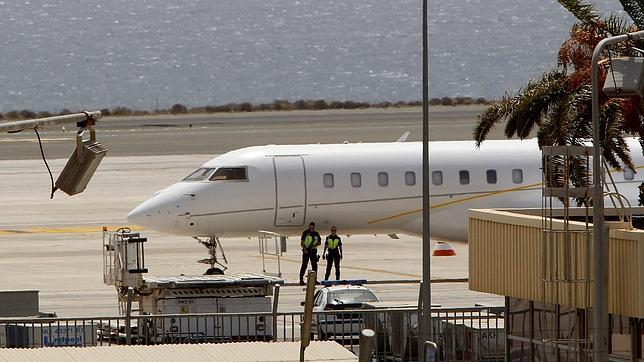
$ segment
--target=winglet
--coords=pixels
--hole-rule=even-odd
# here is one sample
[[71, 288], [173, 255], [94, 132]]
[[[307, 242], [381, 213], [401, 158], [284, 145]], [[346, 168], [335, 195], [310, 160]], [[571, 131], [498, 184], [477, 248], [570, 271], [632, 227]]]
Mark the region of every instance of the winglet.
[[407, 139], [410, 134], [410, 131], [407, 131], [403, 133], [396, 142], [406, 142]]

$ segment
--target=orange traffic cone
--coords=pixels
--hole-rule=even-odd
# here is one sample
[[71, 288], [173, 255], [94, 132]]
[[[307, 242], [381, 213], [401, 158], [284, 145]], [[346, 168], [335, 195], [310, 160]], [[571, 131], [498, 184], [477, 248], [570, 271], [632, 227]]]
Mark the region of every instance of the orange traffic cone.
[[446, 242], [444, 242], [438, 241], [436, 244], [432, 254], [432, 256], [455, 256], [456, 254], [454, 250], [450, 244]]

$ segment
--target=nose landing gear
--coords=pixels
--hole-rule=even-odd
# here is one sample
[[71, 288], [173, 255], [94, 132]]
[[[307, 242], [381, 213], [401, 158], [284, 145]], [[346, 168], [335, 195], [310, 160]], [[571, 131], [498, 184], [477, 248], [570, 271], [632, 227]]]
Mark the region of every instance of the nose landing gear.
[[200, 263], [206, 264], [211, 266], [205, 271], [204, 275], [223, 275], [227, 267], [223, 264], [218, 261], [217, 254], [217, 249], [221, 249], [221, 253], [224, 263], [228, 264], [227, 261], [224, 250], [218, 237], [214, 236], [209, 238], [205, 240], [195, 237], [196, 240], [207, 248], [209, 253], [209, 258], [205, 258], [198, 261]]

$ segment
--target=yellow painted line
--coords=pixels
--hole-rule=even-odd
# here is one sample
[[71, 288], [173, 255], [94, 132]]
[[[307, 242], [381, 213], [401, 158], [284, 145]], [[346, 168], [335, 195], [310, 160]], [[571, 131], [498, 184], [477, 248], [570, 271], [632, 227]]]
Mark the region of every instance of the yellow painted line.
[[[542, 186], [542, 182], [532, 184], [513, 188], [504, 189], [496, 191], [484, 193], [463, 198], [432, 205], [429, 209], [435, 209], [453, 205], [469, 201], [476, 199], [489, 197], [512, 192], [529, 189]], [[422, 212], [422, 208], [413, 210], [379, 219], [372, 220], [367, 222], [369, 224], [375, 224], [385, 222]], [[616, 169], [612, 169], [608, 172], [613, 173], [622, 172]], [[635, 170], [644, 168], [644, 165], [635, 166]]]
[[[429, 209], [435, 209], [453, 205], [481, 198], [485, 198], [502, 194], [523, 190], [532, 189], [536, 187], [541, 185], [541, 183], [532, 184], [518, 187], [483, 193], [458, 199], [436, 204], [432, 205]], [[374, 220], [368, 221], [368, 224], [375, 224], [387, 221], [422, 212], [422, 208], [413, 210], [383, 218]]]
[[[395, 276], [409, 277], [414, 278], [421, 278], [421, 276], [417, 274], [404, 273], [381, 269], [356, 267], [348, 266], [342, 263], [341, 268], [344, 269], [363, 271], [380, 273], [387, 274]], [[280, 260], [294, 263], [301, 264], [301, 260], [297, 260], [284, 257], [281, 257]], [[271, 259], [277, 260], [277, 256], [267, 255], [264, 257]], [[251, 255], [256, 258], [261, 259], [261, 256]], [[323, 263], [318, 263], [319, 265]]]
[[[102, 232], [103, 226], [81, 226], [77, 227], [34, 227], [19, 229], [0, 229], [0, 235], [9, 235], [32, 234], [81, 234]], [[144, 229], [142, 227], [134, 226], [130, 226], [130, 229], [134, 231], [139, 231]], [[115, 231], [122, 226], [107, 226], [108, 230]]]

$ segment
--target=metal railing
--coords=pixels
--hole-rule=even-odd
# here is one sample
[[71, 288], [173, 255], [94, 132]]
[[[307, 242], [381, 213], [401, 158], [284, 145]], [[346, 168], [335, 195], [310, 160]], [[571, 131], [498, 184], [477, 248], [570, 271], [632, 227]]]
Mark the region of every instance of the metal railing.
[[280, 234], [268, 231], [259, 230], [258, 233], [259, 247], [259, 251], [262, 258], [262, 266], [264, 274], [267, 274], [267, 266], [266, 255], [273, 256], [276, 258], [277, 269], [277, 273], [268, 273], [282, 278], [281, 265], [281, 258], [283, 253], [286, 252], [286, 246], [287, 236]]
[[[303, 314], [299, 312], [266, 312], [262, 313], [238, 313], [151, 315], [131, 316], [131, 344], [215, 343], [249, 341], [299, 341]], [[374, 359], [380, 361], [414, 361], [418, 359], [418, 321], [417, 308], [335, 310], [315, 312], [311, 334], [314, 340], [334, 340], [358, 355], [360, 331], [367, 328], [375, 331]], [[502, 307], [475, 307], [471, 308], [435, 308], [432, 314], [432, 339], [437, 343], [440, 360], [449, 361], [502, 361], [505, 353], [505, 337]], [[126, 326], [125, 317], [89, 317], [76, 318], [0, 319], [0, 348], [34, 348], [50, 346], [105, 346], [126, 344]]]

